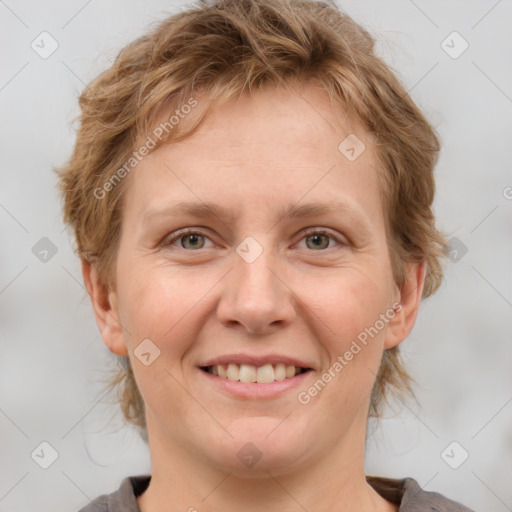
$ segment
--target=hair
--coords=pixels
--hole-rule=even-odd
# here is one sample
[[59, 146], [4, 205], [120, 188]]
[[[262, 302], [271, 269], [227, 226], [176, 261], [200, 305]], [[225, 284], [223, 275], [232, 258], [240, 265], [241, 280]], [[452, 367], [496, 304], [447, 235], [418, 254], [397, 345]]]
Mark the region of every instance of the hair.
[[[78, 99], [81, 110], [76, 140], [70, 160], [57, 171], [64, 207], [64, 221], [73, 228], [78, 256], [95, 266], [102, 283], [115, 289], [115, 264], [120, 235], [122, 197], [128, 180], [122, 180], [140, 158], [137, 148], [145, 140], [146, 151], [153, 151], [163, 143], [180, 140], [192, 134], [215, 102], [224, 102], [267, 85], [276, 86], [315, 81], [369, 132], [376, 149], [385, 207], [387, 237], [393, 273], [397, 285], [402, 286], [406, 278], [405, 270], [407, 262], [423, 262], [427, 268], [422, 297], [430, 296], [440, 286], [443, 274], [441, 262], [446, 244], [444, 235], [436, 229], [432, 206], [435, 191], [434, 168], [441, 148], [436, 133], [391, 69], [376, 53], [374, 37], [333, 4], [311, 0], [219, 0], [214, 3], [197, 4], [164, 20], [146, 34], [123, 48], [112, 65], [89, 84]], [[404, 367], [397, 347], [385, 351], [370, 399], [369, 415], [378, 417], [389, 393], [412, 393], [411, 379]], [[118, 392], [118, 397], [125, 419], [145, 431], [144, 403], [138, 389], [128, 357], [120, 357], [119, 370], [110, 383]], [[200, 116], [188, 116], [186, 122], [160, 124], [160, 131], [154, 128], [155, 120], [164, 107], [182, 107], [199, 95], [204, 108]]]

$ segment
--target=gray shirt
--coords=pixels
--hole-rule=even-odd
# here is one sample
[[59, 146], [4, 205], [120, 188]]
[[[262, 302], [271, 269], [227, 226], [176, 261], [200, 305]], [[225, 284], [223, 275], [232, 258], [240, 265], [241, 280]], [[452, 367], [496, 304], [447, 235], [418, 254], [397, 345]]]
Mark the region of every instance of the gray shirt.
[[[389, 501], [400, 505], [399, 512], [472, 512], [470, 509], [437, 493], [423, 491], [414, 479], [408, 478], [399, 480], [376, 477], [367, 477], [368, 483], [383, 497]], [[136, 498], [144, 492], [149, 484], [151, 475], [140, 475], [125, 478], [117, 491], [107, 495], [101, 495], [78, 512], [140, 512]]]

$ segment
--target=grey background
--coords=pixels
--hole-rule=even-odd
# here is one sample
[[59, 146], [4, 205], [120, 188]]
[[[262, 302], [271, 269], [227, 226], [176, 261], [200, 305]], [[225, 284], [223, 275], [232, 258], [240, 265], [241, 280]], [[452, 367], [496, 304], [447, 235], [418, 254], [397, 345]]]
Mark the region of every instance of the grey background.
[[[0, 217], [2, 237], [0, 273], [1, 356], [0, 363], [0, 511], [74, 511], [100, 494], [115, 491], [124, 476], [151, 472], [147, 448], [132, 429], [123, 427], [119, 414], [99, 392], [112, 358], [102, 343], [82, 283], [78, 261], [72, 250], [72, 237], [63, 227], [52, 167], [63, 163], [73, 147], [72, 121], [78, 112], [76, 98], [86, 83], [112, 62], [121, 47], [146, 30], [147, 26], [189, 2], [99, 0], [47, 1], [0, 0], [0, 48], [1, 166]], [[443, 148], [437, 171], [438, 190], [435, 208], [440, 227], [459, 240], [446, 267], [446, 281], [437, 294], [423, 303], [416, 327], [403, 346], [408, 367], [416, 378], [419, 404], [409, 403], [387, 413], [368, 439], [367, 472], [393, 477], [413, 476], [427, 490], [436, 490], [479, 511], [512, 511], [512, 374], [510, 337], [512, 297], [511, 259], [512, 31], [512, 1], [452, 1], [398, 0], [394, 1], [342, 1], [339, 5], [378, 36], [380, 53], [392, 65], [441, 135]], [[43, 30], [49, 32], [60, 47], [45, 60], [30, 47]], [[42, 469], [30, 456], [46, 440], [59, 454], [49, 469]], [[448, 56], [441, 44], [454, 30], [470, 45], [457, 59]], [[41, 262], [46, 236], [55, 247]], [[445, 43], [459, 51], [463, 41], [451, 37]], [[465, 449], [470, 457], [456, 469], [449, 467], [460, 462]], [[455, 448], [441, 454], [452, 441], [459, 443]]]

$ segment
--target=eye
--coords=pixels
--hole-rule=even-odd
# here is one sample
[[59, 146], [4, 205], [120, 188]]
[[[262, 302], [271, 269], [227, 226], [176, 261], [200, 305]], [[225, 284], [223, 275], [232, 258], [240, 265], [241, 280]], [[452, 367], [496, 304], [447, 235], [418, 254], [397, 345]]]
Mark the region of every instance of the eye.
[[303, 240], [306, 240], [306, 247], [315, 251], [330, 248], [331, 242], [333, 240], [337, 243], [343, 245], [347, 245], [341, 239], [328, 232], [324, 230], [308, 230]]
[[[166, 247], [171, 246], [176, 246], [176, 242], [180, 243], [177, 247], [190, 251], [202, 249], [205, 247], [205, 241], [210, 239], [206, 235], [197, 230], [187, 229], [180, 230], [164, 240], [162, 245]], [[307, 231], [302, 239], [306, 241], [306, 248], [316, 251], [328, 249], [333, 245], [332, 240], [339, 245], [347, 245], [347, 242], [340, 237], [334, 235], [327, 231], [319, 229], [312, 229]]]
[[174, 242], [179, 242], [179, 247], [183, 249], [189, 250], [193, 250], [202, 249], [205, 244], [205, 240], [208, 240], [208, 237], [200, 232], [189, 229], [184, 229], [177, 232], [169, 238], [164, 241], [163, 246], [170, 246], [174, 245]]

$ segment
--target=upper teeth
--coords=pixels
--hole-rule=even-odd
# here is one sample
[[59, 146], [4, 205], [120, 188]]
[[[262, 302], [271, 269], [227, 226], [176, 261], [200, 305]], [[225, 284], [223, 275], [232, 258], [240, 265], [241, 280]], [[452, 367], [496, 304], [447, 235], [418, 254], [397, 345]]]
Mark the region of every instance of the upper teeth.
[[227, 365], [219, 365], [209, 366], [207, 369], [209, 373], [233, 381], [238, 381], [246, 383], [269, 383], [276, 380], [280, 381], [284, 379], [294, 377], [302, 369], [293, 365], [287, 365], [280, 363], [274, 365], [270, 364], [266, 364], [262, 366], [257, 367], [253, 365], [245, 364], [238, 365], [238, 364], [231, 363]]

